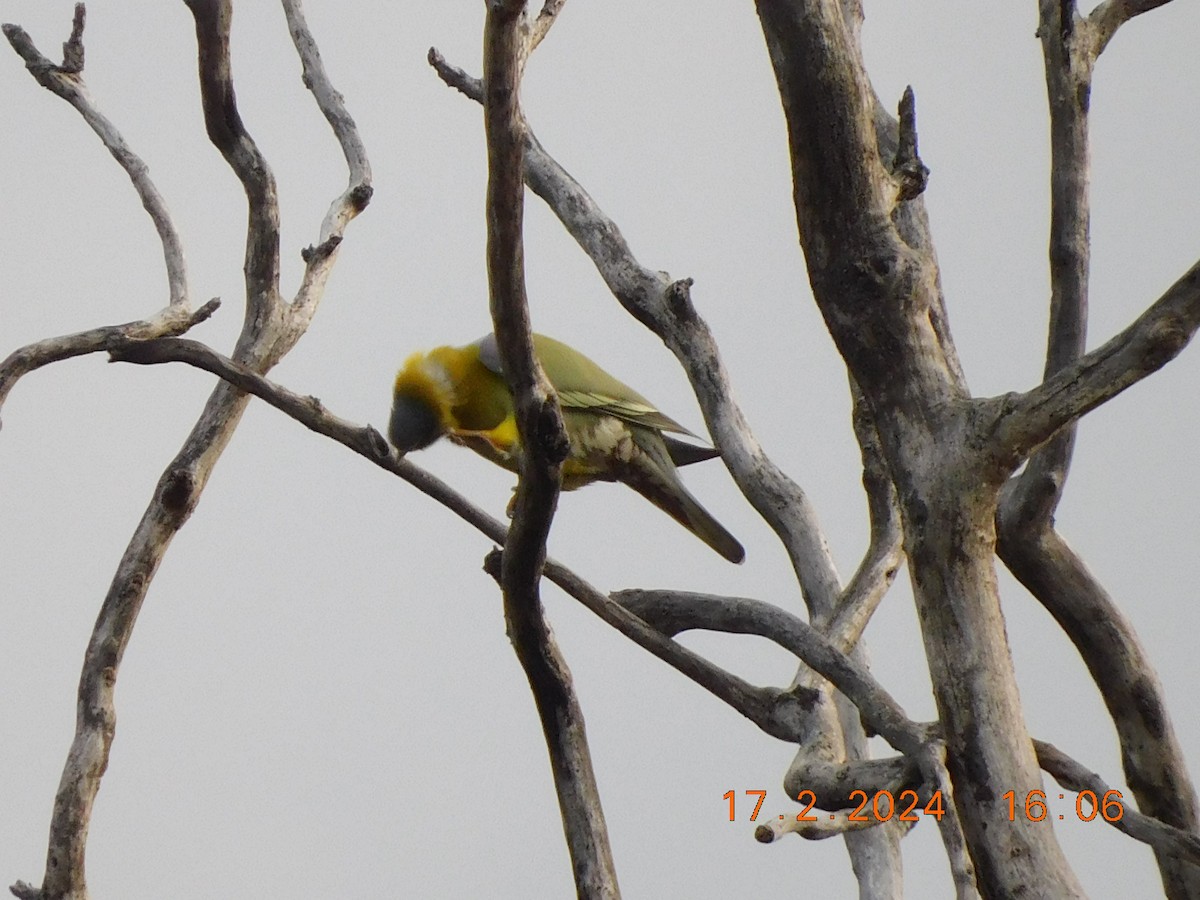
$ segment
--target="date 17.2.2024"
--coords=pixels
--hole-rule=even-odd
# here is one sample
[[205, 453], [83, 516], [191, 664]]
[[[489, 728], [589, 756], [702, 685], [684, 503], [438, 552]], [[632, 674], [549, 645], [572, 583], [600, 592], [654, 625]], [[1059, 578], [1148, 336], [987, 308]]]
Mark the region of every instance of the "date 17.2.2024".
[[[862, 790], [852, 791], [849, 796], [850, 801], [858, 804], [847, 816], [847, 820], [853, 822], [886, 822], [895, 817], [904, 822], [917, 822], [920, 813], [939, 819], [946, 813], [941, 791], [935, 791], [923, 805], [917, 792], [911, 789], [902, 791], [895, 798], [889, 790], [879, 790], [872, 796]], [[805, 806], [795, 817], [797, 822], [817, 822], [820, 816], [812, 812], [818, 798], [812, 790], [801, 790], [796, 799]], [[749, 821], [757, 821], [767, 792], [763, 790], [745, 790], [744, 795], [758, 798], [749, 817]], [[729, 821], [736, 821], [737, 792], [731, 789], [721, 796], [729, 803]]]

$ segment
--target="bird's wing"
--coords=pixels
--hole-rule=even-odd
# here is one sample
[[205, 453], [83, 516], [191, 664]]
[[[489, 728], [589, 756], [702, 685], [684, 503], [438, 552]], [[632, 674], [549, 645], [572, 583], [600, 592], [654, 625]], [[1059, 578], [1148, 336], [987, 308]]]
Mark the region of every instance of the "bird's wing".
[[[543, 335], [533, 334], [533, 341], [539, 360], [563, 407], [593, 411], [646, 427], [696, 437], [693, 432], [659, 410], [637, 391], [615, 378], [590, 359], [567, 345]], [[477, 341], [481, 363], [494, 372], [502, 374], [497, 341], [492, 333]]]

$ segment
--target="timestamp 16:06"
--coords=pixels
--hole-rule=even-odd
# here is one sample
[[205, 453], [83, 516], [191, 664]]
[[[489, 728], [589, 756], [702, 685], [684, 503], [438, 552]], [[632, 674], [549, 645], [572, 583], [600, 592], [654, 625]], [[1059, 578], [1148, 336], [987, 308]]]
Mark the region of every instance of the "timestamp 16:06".
[[[850, 822], [889, 821], [894, 815], [902, 822], [916, 822], [918, 810], [939, 820], [945, 813], [941, 791], [934, 791], [922, 807], [916, 790], [903, 790], [895, 799], [889, 790], [878, 790], [873, 797], [862, 790], [852, 791], [848, 799], [859, 804], [846, 816]], [[1122, 796], [1119, 790], [1107, 790], [1100, 798], [1091, 789], [1078, 792], [1075, 801], [1075, 813], [1080, 821], [1091, 822], [1098, 816], [1109, 822], [1119, 821], [1124, 815]], [[1010, 790], [1000, 796], [1008, 804], [1008, 820], [1014, 821], [1023, 814], [1028, 821], [1041, 822], [1051, 816], [1046, 793], [1040, 789], [1026, 793], [1023, 805], [1018, 805], [1017, 793]], [[819, 817], [810, 813], [818, 799], [812, 790], [802, 790], [796, 799], [805, 806], [796, 816], [796, 822], [817, 822]], [[766, 796], [766, 790], [745, 790], [745, 795], [758, 798], [748, 819], [756, 822]], [[721, 797], [729, 802], [729, 821], [735, 821], [736, 790], [729, 790]], [[1066, 816], [1059, 814], [1056, 819], [1064, 820]], [[1058, 799], [1065, 799], [1065, 794], [1059, 794]]]
[[[1083, 790], [1076, 795], [1074, 806], [1075, 814], [1080, 821], [1091, 822], [1098, 816], [1109, 822], [1119, 822], [1124, 814], [1122, 794], [1119, 790], [1106, 790], [1099, 799], [1093, 790]], [[1050, 816], [1046, 792], [1034, 789], [1026, 794], [1023, 806], [1023, 814], [1028, 821], [1041, 822]], [[1008, 803], [1008, 818], [1014, 822], [1022, 813], [1022, 807], [1018, 805], [1018, 800], [1014, 791], [1010, 790], [1004, 793], [1001, 798]], [[1057, 799], [1064, 800], [1066, 795], [1060, 792]], [[1062, 813], [1055, 816], [1059, 820], [1066, 819]]]

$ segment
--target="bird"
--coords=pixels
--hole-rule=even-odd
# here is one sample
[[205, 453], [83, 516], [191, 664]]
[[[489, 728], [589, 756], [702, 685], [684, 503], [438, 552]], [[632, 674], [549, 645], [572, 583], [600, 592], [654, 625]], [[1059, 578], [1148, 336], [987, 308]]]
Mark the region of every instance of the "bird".
[[[727, 560], [740, 564], [746, 555], [743, 546], [696, 499], [681, 482], [677, 467], [717, 457], [719, 451], [671, 436], [696, 436], [583, 354], [558, 340], [536, 333], [532, 335], [535, 354], [558, 397], [569, 442], [569, 453], [563, 465], [562, 489], [567, 492], [597, 481], [622, 482], [660, 508]], [[516, 423], [514, 399], [504, 379], [495, 335], [489, 334], [465, 346], [441, 346], [409, 356], [395, 378], [388, 430], [389, 440], [401, 455], [427, 447], [443, 436], [470, 449], [507, 470], [519, 473], [521, 446]]]

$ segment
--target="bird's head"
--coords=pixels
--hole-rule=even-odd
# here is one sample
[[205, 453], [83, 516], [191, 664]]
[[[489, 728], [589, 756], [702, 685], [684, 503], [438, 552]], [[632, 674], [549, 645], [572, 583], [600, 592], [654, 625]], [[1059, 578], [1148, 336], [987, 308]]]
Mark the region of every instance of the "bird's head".
[[447, 412], [453, 400], [453, 391], [445, 376], [445, 371], [432, 354], [417, 353], [410, 357], [397, 375], [394, 386], [393, 403], [388, 429], [388, 438], [401, 454], [427, 447], [447, 432]]

